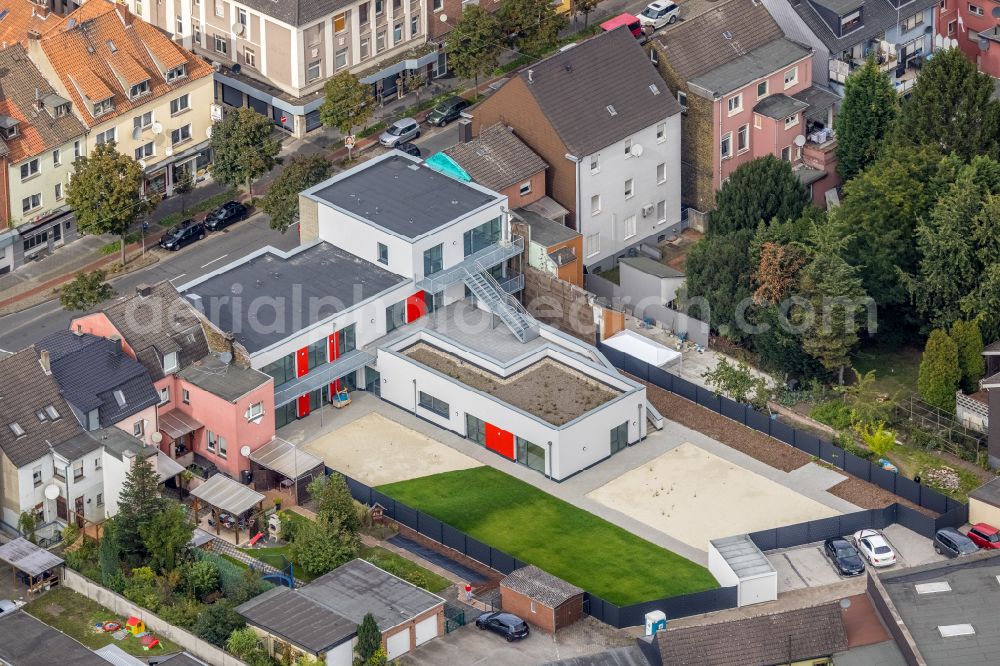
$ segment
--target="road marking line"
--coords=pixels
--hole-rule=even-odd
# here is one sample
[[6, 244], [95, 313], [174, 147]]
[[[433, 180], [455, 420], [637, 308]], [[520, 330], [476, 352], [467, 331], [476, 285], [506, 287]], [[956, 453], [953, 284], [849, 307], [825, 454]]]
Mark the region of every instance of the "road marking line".
[[228, 256], [228, 253], [216, 258], [201, 266], [201, 268], [204, 268]]
[[788, 557], [787, 553], [783, 553], [783, 556], [789, 564], [792, 570], [798, 577], [803, 583], [807, 587], [812, 587], [802, 574], [798, 570], [795, 566], [791, 559]]
[[186, 273], [183, 273], [169, 280], [167, 281], [171, 283], [172, 283], [176, 280], [177, 280], [186, 275]]

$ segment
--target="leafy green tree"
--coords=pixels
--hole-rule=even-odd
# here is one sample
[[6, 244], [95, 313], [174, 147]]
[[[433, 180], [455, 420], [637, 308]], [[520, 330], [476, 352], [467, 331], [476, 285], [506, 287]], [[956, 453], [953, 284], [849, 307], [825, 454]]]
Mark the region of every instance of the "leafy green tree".
[[902, 106], [894, 138], [901, 143], [933, 146], [943, 154], [955, 153], [967, 161], [980, 154], [996, 155], [997, 141], [995, 118], [997, 102], [991, 101], [995, 85], [991, 77], [978, 71], [975, 64], [958, 48], [935, 51], [934, 56], [925, 63], [907, 101]]
[[256, 632], [250, 627], [243, 627], [232, 632], [226, 641], [225, 646], [226, 651], [244, 661], [254, 656], [257, 652], [262, 650], [263, 646]]
[[220, 585], [220, 574], [218, 566], [210, 560], [198, 560], [190, 565], [185, 572], [185, 581], [189, 592], [195, 599], [202, 600], [219, 589]]
[[449, 68], [462, 78], [474, 77], [476, 93], [478, 94], [478, 79], [481, 74], [487, 73], [496, 68], [503, 46], [503, 31], [496, 16], [477, 4], [469, 4], [464, 7], [458, 21], [446, 37], [445, 50], [447, 54]]
[[355, 664], [368, 664], [373, 655], [381, 648], [381, 632], [374, 617], [371, 613], [366, 613], [357, 629], [357, 642], [355, 646]]
[[73, 280], [59, 288], [59, 295], [60, 303], [64, 309], [69, 311], [82, 310], [87, 310], [102, 302], [108, 300], [116, 295], [114, 289], [105, 282], [107, 272], [98, 269], [89, 273], [79, 272]]
[[787, 375], [793, 375], [803, 378], [825, 378], [827, 372], [817, 360], [803, 350], [801, 335], [792, 330], [776, 304], [756, 309], [754, 316], [754, 324], [765, 329], [751, 337], [759, 365], [764, 368]]
[[924, 401], [949, 413], [955, 413], [956, 395], [961, 379], [961, 372], [957, 345], [944, 330], [934, 329], [928, 338], [919, 368], [918, 381], [918, 390]]
[[885, 422], [876, 422], [878, 423], [857, 426], [856, 430], [868, 449], [878, 458], [884, 458], [892, 449], [896, 443], [896, 437], [894, 432], [885, 428]]
[[958, 351], [958, 359], [962, 377], [961, 384], [963, 391], [969, 395], [979, 390], [979, 381], [985, 373], [985, 361], [982, 355], [984, 344], [978, 323], [974, 320], [970, 321], [956, 320], [951, 327], [950, 336], [955, 343]]
[[761, 221], [768, 223], [773, 219], [786, 220], [799, 218], [809, 201], [808, 191], [792, 171], [789, 162], [768, 155], [743, 164], [737, 168], [716, 194], [716, 208], [710, 215], [710, 234], [727, 234], [740, 230], [755, 230]]
[[503, 0], [497, 13], [498, 22], [508, 34], [514, 36], [516, 50], [522, 53], [538, 57], [543, 55], [558, 44], [559, 33], [567, 22], [566, 17], [556, 11], [555, 5], [549, 0]]
[[385, 648], [380, 646], [371, 656], [366, 663], [366, 666], [385, 666], [388, 662], [388, 656]]
[[74, 173], [66, 194], [66, 201], [76, 217], [78, 229], [83, 233], [96, 235], [111, 234], [118, 236], [120, 243], [120, 261], [124, 267], [125, 261], [126, 236], [133, 224], [153, 210], [156, 200], [145, 199], [140, 195], [144, 179], [143, 171], [136, 160], [117, 151], [114, 142], [97, 145], [88, 155], [75, 158]]
[[[728, 338], [739, 341], [747, 335], [738, 324], [737, 312], [751, 304], [751, 276], [753, 268], [747, 248], [753, 236], [752, 230], [744, 229], [731, 234], [711, 234], [704, 237], [691, 247], [686, 262], [686, 276], [684, 293], [681, 302], [688, 314], [709, 322], [712, 328]], [[701, 297], [709, 303], [710, 311], [696, 304]]]
[[575, 0], [573, 3], [573, 11], [576, 13], [583, 13], [585, 22], [584, 26], [586, 29], [589, 25], [589, 15], [599, 4], [600, 0]]
[[[375, 109], [371, 86], [361, 83], [357, 77], [347, 71], [334, 76], [327, 81], [324, 88], [325, 98], [320, 108], [320, 118], [325, 125], [336, 128], [344, 136], [353, 134], [354, 129], [365, 125], [373, 116]], [[349, 159], [351, 155], [351, 149], [349, 149]]]
[[360, 550], [360, 540], [356, 534], [342, 528], [336, 520], [328, 520], [321, 515], [316, 522], [311, 521], [298, 528], [295, 541], [291, 547], [291, 557], [309, 575], [315, 577], [328, 572], [354, 558]]
[[150, 567], [142, 566], [133, 569], [125, 587], [124, 594], [126, 598], [144, 608], [156, 611], [159, 605], [159, 600], [156, 588], [156, 575]]
[[176, 179], [173, 186], [173, 193], [181, 198], [181, 214], [186, 213], [186, 201], [187, 195], [193, 191], [194, 187], [194, 178], [190, 167], [181, 170]]
[[974, 290], [963, 298], [960, 305], [962, 311], [965, 316], [974, 318], [981, 330], [983, 339], [994, 340], [1000, 339], [1000, 263], [991, 263], [984, 269]]
[[193, 631], [197, 636], [219, 647], [224, 647], [226, 642], [233, 632], [245, 628], [246, 624], [242, 617], [224, 601], [219, 601], [206, 607], [194, 624]]
[[317, 505], [317, 515], [328, 520], [336, 521], [341, 528], [357, 534], [360, 527], [360, 522], [353, 498], [343, 476], [335, 472], [329, 476], [319, 477], [313, 480], [308, 487], [309, 494], [315, 501]]
[[270, 227], [285, 233], [289, 227], [298, 221], [298, 196], [300, 192], [328, 178], [332, 172], [332, 165], [324, 154], [315, 154], [307, 156], [295, 156], [288, 161], [281, 172], [271, 185], [261, 201], [261, 208], [270, 218]]
[[874, 161], [882, 147], [883, 139], [895, 120], [898, 108], [898, 96], [887, 73], [882, 71], [873, 57], [869, 57], [864, 66], [854, 71], [846, 80], [843, 99], [835, 123], [837, 141], [836, 152], [838, 161], [837, 170], [842, 180], [846, 182], [852, 179]]
[[116, 537], [123, 556], [129, 564], [136, 565], [146, 561], [149, 555], [142, 533], [143, 526], [150, 524], [167, 507], [167, 502], [159, 494], [159, 477], [146, 457], [137, 455], [127, 473], [120, 492], [118, 502], [118, 513], [115, 517], [115, 527]]
[[30, 543], [36, 543], [37, 539], [36, 533], [37, 527], [37, 520], [35, 514], [27, 511], [22, 511], [18, 519], [18, 530]]
[[151, 563], [159, 572], [173, 571], [187, 552], [194, 530], [194, 525], [188, 518], [187, 509], [182, 503], [170, 502], [147, 523], [140, 525], [140, 533]]
[[876, 383], [876, 372], [872, 370], [860, 375], [855, 369], [855, 383], [837, 388], [844, 395], [844, 404], [849, 408], [851, 424], [857, 426], [868, 426], [888, 419], [896, 403], [893, 397], [884, 395], [880, 392]]
[[757, 409], [765, 408], [770, 394], [766, 381], [763, 377], [754, 374], [746, 363], [740, 361], [735, 365], [730, 363], [726, 358], [722, 358], [714, 369], [705, 372], [701, 375], [718, 394], [725, 394], [736, 402], [752, 404]]
[[221, 182], [234, 186], [246, 186], [248, 193], [252, 196], [252, 183], [274, 167], [281, 144], [271, 136], [273, 127], [271, 121], [266, 117], [249, 108], [231, 109], [225, 114], [223, 120], [215, 123], [212, 128], [210, 143], [214, 156], [212, 168], [213, 176]]
[[101, 582], [107, 587], [112, 587], [112, 580], [120, 575], [122, 555], [117, 536], [116, 517], [104, 522], [98, 553], [98, 562], [101, 574]]

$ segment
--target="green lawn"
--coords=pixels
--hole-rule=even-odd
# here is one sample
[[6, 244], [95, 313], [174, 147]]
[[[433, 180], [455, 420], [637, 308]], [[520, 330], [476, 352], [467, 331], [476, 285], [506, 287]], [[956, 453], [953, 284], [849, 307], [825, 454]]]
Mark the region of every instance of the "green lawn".
[[159, 655], [180, 652], [181, 648], [154, 632], [162, 647], [155, 648], [153, 652], [145, 652], [138, 638], [130, 635], [120, 641], [116, 641], [110, 633], [96, 632], [94, 626], [97, 622], [114, 621], [124, 622], [126, 618], [118, 617], [111, 611], [97, 603], [67, 588], [59, 586], [24, 606], [24, 610], [43, 622], [68, 635], [91, 649], [97, 649], [113, 643], [129, 654], [140, 657], [147, 657], [152, 654]]
[[707, 569], [640, 538], [602, 519], [488, 466], [445, 473], [384, 485], [379, 490], [525, 562], [531, 563], [612, 603], [622, 605], [716, 588], [718, 584]]
[[374, 547], [362, 547], [361, 558], [391, 573], [433, 593], [438, 593], [452, 585], [451, 581], [424, 568], [412, 561], [384, 548], [376, 546]]
[[917, 392], [917, 380], [922, 352], [921, 348], [903, 343], [899, 344], [889, 340], [876, 340], [865, 345], [853, 357], [853, 367], [862, 374], [872, 370], [876, 371], [876, 384], [881, 391], [891, 394], [901, 391], [905, 396]]

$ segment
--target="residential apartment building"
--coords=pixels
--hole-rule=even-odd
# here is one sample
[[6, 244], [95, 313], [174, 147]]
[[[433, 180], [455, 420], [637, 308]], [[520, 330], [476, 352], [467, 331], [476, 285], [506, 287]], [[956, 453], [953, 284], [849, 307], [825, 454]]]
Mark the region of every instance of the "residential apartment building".
[[85, 151], [85, 128], [72, 111], [70, 100], [58, 94], [28, 58], [25, 49], [19, 43], [0, 50], [0, 69], [4, 74], [0, 79], [0, 274], [15, 269], [41, 252], [49, 251], [75, 239], [77, 234], [75, 222], [66, 203], [66, 193], [75, 158]]
[[814, 50], [813, 82], [818, 85], [831, 88], [839, 95], [843, 95], [843, 85], [851, 71], [862, 65], [868, 56], [875, 57], [883, 70], [888, 73], [897, 91], [902, 95], [911, 89], [924, 59], [935, 50], [934, 29], [937, 0], [761, 0], [789, 38], [811, 46]]
[[144, 194], [171, 193], [179, 173], [205, 170], [210, 160], [208, 144], [211, 122], [210, 107], [213, 100], [212, 68], [149, 24], [138, 19], [123, 5], [104, 0], [91, 0], [42, 33], [30, 30], [27, 36], [27, 51], [30, 59], [61, 97], [71, 101], [73, 111], [86, 127], [87, 153], [99, 144], [114, 142], [118, 151], [138, 159], [145, 173]]
[[216, 64], [216, 99], [231, 107], [249, 107], [270, 118], [277, 125], [298, 137], [321, 126], [319, 115], [325, 81], [338, 72], [349, 71], [373, 87], [373, 93], [387, 97], [396, 94], [399, 76], [410, 70], [432, 75], [444, 71], [445, 62], [436, 44], [427, 44], [427, 9], [422, 0], [282, 0], [278, 2], [271, 0], [127, 0], [127, 5], [140, 17], [172, 35], [180, 43]]
[[1000, 3], [989, 0], [974, 1], [962, 0], [941, 0], [937, 5], [935, 21], [936, 32], [935, 45], [940, 48], [959, 48], [977, 67], [981, 71], [995, 78], [1000, 77], [1000, 29], [995, 12], [1000, 8]]
[[631, 33], [624, 27], [587, 39], [523, 70], [471, 111], [477, 132], [497, 123], [512, 127], [516, 135], [548, 164], [547, 193], [569, 211], [566, 222], [584, 236], [584, 265], [591, 273], [611, 266], [631, 249], [647, 241], [657, 242], [681, 224], [681, 108]]
[[730, 0], [652, 37], [647, 46], [651, 61], [656, 65], [669, 91], [683, 107], [681, 150], [683, 203], [699, 211], [713, 209], [716, 192], [738, 166], [769, 154], [792, 163], [796, 175], [812, 189], [814, 203], [825, 206], [825, 193], [837, 185], [835, 146], [832, 131], [833, 107], [838, 98], [831, 91], [813, 85], [813, 49], [786, 37], [763, 4], [749, 0]]
[[[476, 184], [449, 177], [398, 151], [389, 152], [300, 193], [301, 247], [286, 253], [267, 247], [179, 288], [186, 298], [222, 330], [232, 331], [235, 344], [249, 354], [251, 366], [273, 377], [277, 427], [361, 388], [551, 478], [563, 479], [645, 437], [645, 388], [614, 371], [591, 346], [534, 320], [513, 296], [523, 287], [523, 277], [512, 272], [526, 250], [523, 237], [511, 237], [508, 198]], [[562, 408], [542, 407], [549, 381], [581, 394]], [[483, 385], [463, 372], [482, 377]]]

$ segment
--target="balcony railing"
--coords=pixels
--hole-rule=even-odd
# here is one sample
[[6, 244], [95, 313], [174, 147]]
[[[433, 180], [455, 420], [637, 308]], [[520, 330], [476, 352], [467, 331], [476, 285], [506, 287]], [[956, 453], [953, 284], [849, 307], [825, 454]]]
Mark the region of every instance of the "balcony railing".
[[436, 293], [463, 280], [471, 273], [478, 272], [477, 266], [483, 266], [488, 269], [521, 254], [524, 250], [524, 242], [522, 237], [516, 236], [512, 240], [495, 243], [480, 250], [466, 257], [462, 262], [424, 278], [417, 283], [417, 287], [427, 292]]
[[514, 294], [519, 292], [524, 289], [525, 278], [523, 273], [499, 283], [501, 287], [507, 294]]

